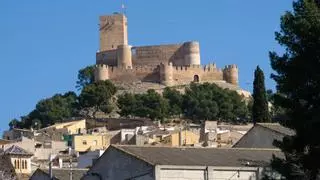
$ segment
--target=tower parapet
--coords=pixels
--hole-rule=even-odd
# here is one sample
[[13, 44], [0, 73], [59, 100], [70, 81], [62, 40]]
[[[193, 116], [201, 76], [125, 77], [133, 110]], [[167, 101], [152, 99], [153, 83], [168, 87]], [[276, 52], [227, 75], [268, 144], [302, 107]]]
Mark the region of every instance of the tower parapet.
[[184, 57], [185, 65], [200, 65], [200, 49], [199, 42], [195, 41], [190, 41], [192, 42], [187, 42], [183, 44], [184, 52], [185, 53]]
[[160, 66], [160, 81], [163, 85], [170, 86], [173, 84], [173, 66], [171, 62], [169, 64], [165, 64], [161, 63]]
[[223, 70], [223, 78], [226, 82], [236, 85], [238, 85], [238, 69], [237, 65], [233, 64], [231, 65], [227, 65]]
[[132, 69], [132, 55], [131, 48], [133, 48], [129, 45], [119, 45], [117, 48], [117, 63], [118, 67], [121, 67], [127, 69]]
[[103, 64], [99, 64], [95, 66], [95, 73], [94, 71], [95, 82], [103, 80], [108, 80], [109, 78], [109, 73], [108, 66]]

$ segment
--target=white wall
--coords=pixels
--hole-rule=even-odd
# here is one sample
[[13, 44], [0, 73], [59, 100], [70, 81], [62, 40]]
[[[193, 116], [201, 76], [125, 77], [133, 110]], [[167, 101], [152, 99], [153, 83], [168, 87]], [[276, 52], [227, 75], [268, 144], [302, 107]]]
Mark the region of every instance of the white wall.
[[227, 180], [225, 179], [232, 180], [255, 180], [256, 178], [256, 172], [250, 171], [238, 171], [218, 170], [214, 170], [213, 173], [213, 179], [216, 180]]
[[156, 167], [156, 180], [256, 180], [259, 173], [259, 169], [252, 167], [217, 167], [207, 166], [209, 167], [203, 166], [178, 166], [160, 165]]
[[166, 169], [162, 169], [159, 176], [160, 176], [159, 180], [205, 180], [205, 171], [203, 170], [184, 170]]

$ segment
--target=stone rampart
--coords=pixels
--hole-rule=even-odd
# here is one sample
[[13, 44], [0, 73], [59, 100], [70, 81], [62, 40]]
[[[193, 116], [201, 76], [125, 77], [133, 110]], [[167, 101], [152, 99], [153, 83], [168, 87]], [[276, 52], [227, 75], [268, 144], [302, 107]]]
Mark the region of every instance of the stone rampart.
[[172, 62], [174, 66], [175, 65], [184, 65], [184, 56], [182, 46], [182, 44], [175, 44], [171, 45], [164, 45], [150, 46], [146, 46], [134, 47], [132, 50], [132, 57], [133, 65], [158, 65], [161, 63], [165, 63]]
[[96, 64], [104, 64], [110, 66], [117, 66], [117, 50], [115, 49], [116, 50], [111, 50], [100, 52], [99, 51], [96, 55]]
[[111, 81], [122, 82], [140, 82], [138, 81], [147, 82], [155, 82], [155, 83], [160, 81], [159, 70], [159, 66], [135, 66], [131, 69], [129, 69], [118, 67], [112, 66], [114, 67], [109, 67], [109, 79], [113, 80]]
[[200, 65], [192, 65], [190, 66], [174, 66], [173, 69], [173, 82], [172, 84], [178, 85], [182, 84], [186, 84], [192, 82], [210, 82], [219, 80], [223, 80], [223, 73], [221, 69], [216, 68], [212, 67], [213, 68], [208, 68], [208, 66], [203, 67]]

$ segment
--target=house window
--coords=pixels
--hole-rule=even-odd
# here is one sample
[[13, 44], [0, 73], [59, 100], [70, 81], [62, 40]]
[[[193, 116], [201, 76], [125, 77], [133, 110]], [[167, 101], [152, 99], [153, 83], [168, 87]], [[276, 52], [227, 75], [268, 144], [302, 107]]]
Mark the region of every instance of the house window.
[[20, 162], [21, 161], [17, 160], [17, 169], [20, 169]]
[[17, 160], [14, 160], [14, 166], [16, 170], [17, 168]]
[[87, 141], [85, 140], [82, 141], [83, 145], [87, 145]]
[[25, 169], [28, 169], [27, 162], [27, 160], [24, 161], [25, 165]]
[[24, 161], [23, 159], [21, 162], [21, 168], [24, 169], [25, 169], [24, 164], [25, 166]]

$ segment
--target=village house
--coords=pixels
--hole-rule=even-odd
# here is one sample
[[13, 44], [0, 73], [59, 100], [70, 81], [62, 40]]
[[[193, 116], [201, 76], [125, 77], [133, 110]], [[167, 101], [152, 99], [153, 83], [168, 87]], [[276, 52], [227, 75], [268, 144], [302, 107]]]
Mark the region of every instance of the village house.
[[177, 179], [181, 180], [196, 179], [208, 180], [229, 179], [234, 180], [238, 179], [247, 180], [252, 180], [261, 179], [266, 166], [268, 166], [272, 156], [283, 157], [281, 151], [275, 149], [271, 150], [267, 149], [257, 149], [215, 148], [167, 147], [143, 146], [111, 145], [99, 159], [82, 179], [86, 180], [101, 179], [132, 179], [155, 180], [173, 180]]
[[274, 140], [282, 140], [284, 136], [291, 136], [295, 134], [296, 133], [292, 130], [283, 126], [278, 123], [256, 123], [242, 138], [233, 145], [234, 148], [278, 148], [273, 145]]
[[57, 123], [53, 125], [49, 126], [45, 128], [43, 128], [37, 131], [38, 133], [42, 133], [43, 132], [49, 134], [53, 134], [62, 129], [65, 129], [67, 134], [71, 135], [75, 134], [79, 134], [85, 132], [86, 130], [86, 120], [84, 119], [80, 119], [82, 120], [78, 120], [61, 123]]
[[75, 135], [73, 138], [73, 149], [77, 152], [84, 152], [89, 151], [102, 150], [107, 148], [110, 144], [110, 136], [107, 134], [86, 134], [82, 135]]
[[29, 152], [18, 146], [14, 145], [12, 145], [12, 146], [4, 151], [4, 155], [5, 153], [9, 157], [14, 168], [16, 173], [19, 175], [17, 176], [22, 176], [31, 174], [32, 170], [31, 165], [31, 158], [33, 155], [33, 153]]
[[22, 137], [26, 137], [30, 138], [30, 139], [34, 137], [34, 131], [31, 129], [24, 129], [14, 128], [7, 131], [4, 131], [3, 135], [3, 139], [8, 140], [16, 140], [21, 138]]
[[190, 131], [186, 130], [180, 130], [180, 131], [172, 133], [169, 135], [163, 138], [162, 143], [166, 145], [173, 146], [193, 146], [200, 143], [199, 142], [200, 136]]

